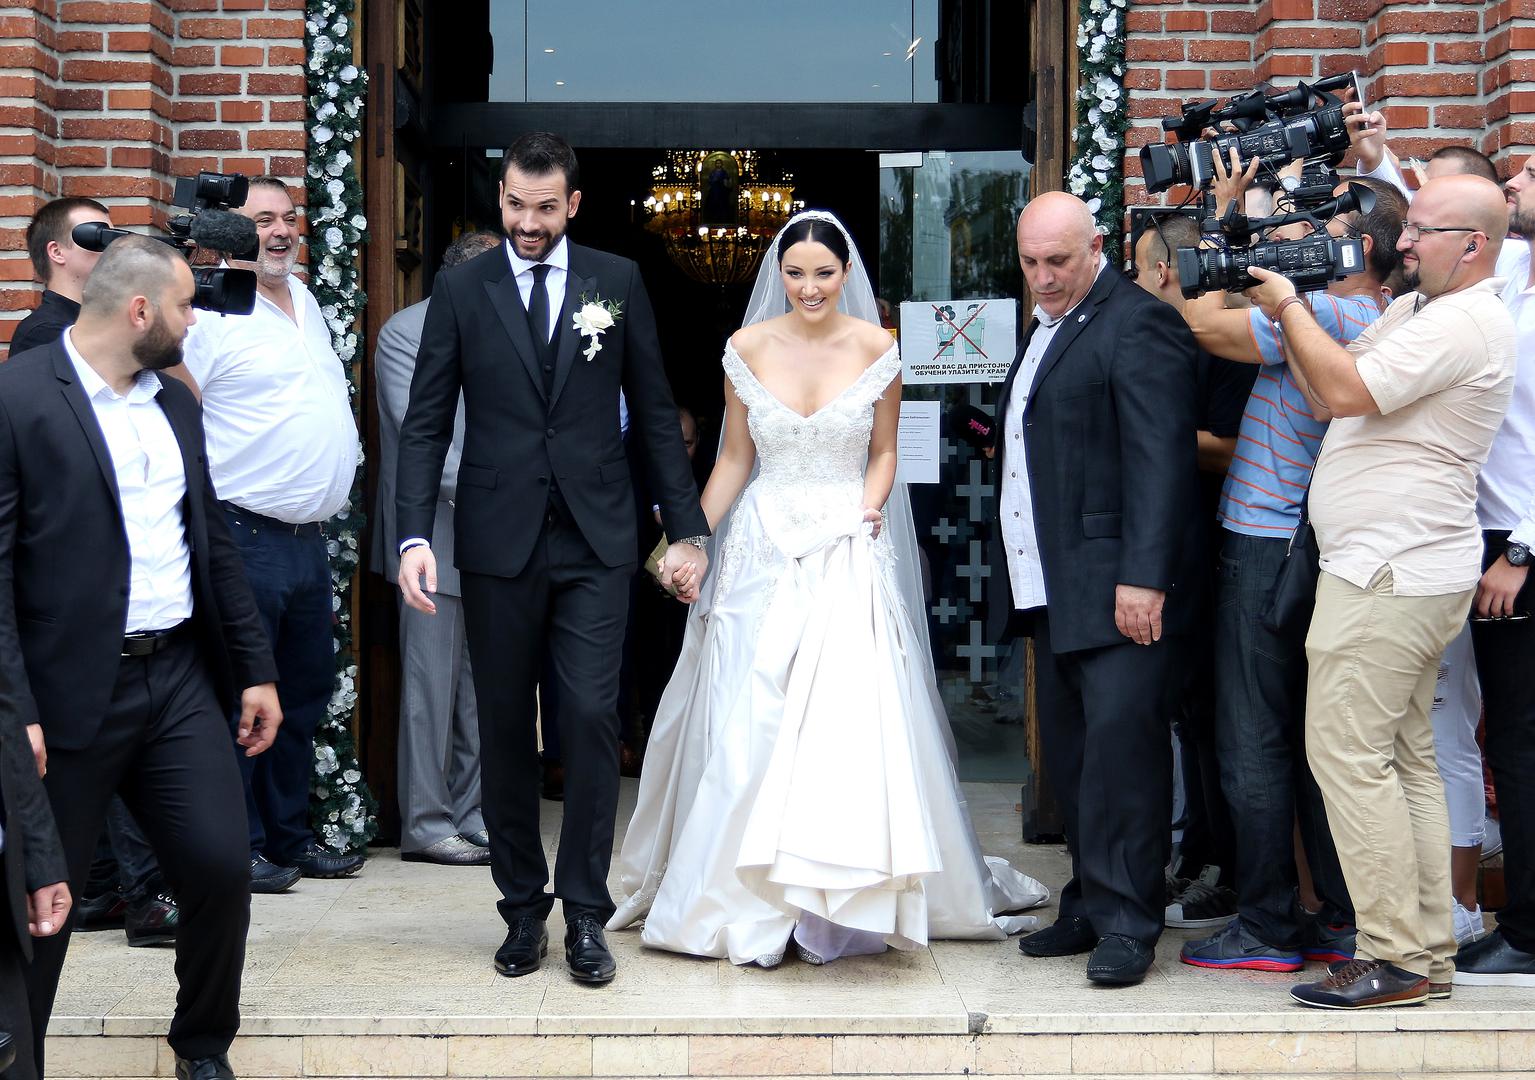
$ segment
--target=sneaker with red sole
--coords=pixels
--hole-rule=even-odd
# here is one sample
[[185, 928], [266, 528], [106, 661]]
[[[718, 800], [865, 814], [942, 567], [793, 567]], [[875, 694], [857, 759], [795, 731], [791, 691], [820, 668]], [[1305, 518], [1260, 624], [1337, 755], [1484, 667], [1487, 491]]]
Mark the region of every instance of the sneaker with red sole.
[[1249, 933], [1238, 918], [1230, 922], [1213, 936], [1186, 942], [1180, 953], [1181, 962], [1193, 966], [1211, 969], [1234, 969], [1276, 972], [1294, 972], [1303, 969], [1302, 954], [1297, 950], [1270, 946]]

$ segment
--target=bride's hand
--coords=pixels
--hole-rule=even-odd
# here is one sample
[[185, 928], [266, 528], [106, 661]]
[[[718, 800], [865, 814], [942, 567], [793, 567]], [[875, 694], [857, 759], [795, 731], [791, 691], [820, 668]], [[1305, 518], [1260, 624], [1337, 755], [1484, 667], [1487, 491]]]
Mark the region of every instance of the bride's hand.
[[884, 520], [882, 510], [865, 506], [863, 516], [863, 522], [871, 525], [871, 539], [877, 539], [882, 529]]

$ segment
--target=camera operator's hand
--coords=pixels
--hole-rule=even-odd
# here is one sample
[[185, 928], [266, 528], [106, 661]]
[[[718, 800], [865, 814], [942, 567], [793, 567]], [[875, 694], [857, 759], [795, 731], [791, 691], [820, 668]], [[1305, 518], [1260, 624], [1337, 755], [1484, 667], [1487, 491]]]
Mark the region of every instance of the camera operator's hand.
[[1262, 160], [1255, 156], [1249, 162], [1245, 171], [1241, 169], [1239, 155], [1233, 146], [1230, 150], [1230, 164], [1229, 169], [1219, 154], [1212, 155], [1215, 177], [1212, 186], [1218, 214], [1224, 215], [1233, 199], [1237, 204], [1238, 213], [1242, 212], [1245, 205], [1245, 192], [1251, 186]]
[[1366, 111], [1359, 102], [1347, 102], [1342, 109], [1352, 146], [1356, 153], [1359, 172], [1372, 172], [1379, 167], [1387, 151], [1386, 141], [1387, 125], [1383, 114], [1379, 111]]
[[1296, 297], [1297, 293], [1293, 283], [1278, 273], [1261, 267], [1253, 266], [1248, 268], [1248, 273], [1259, 281], [1259, 285], [1247, 289], [1244, 294], [1258, 306], [1268, 318], [1274, 319], [1278, 308], [1286, 299]]

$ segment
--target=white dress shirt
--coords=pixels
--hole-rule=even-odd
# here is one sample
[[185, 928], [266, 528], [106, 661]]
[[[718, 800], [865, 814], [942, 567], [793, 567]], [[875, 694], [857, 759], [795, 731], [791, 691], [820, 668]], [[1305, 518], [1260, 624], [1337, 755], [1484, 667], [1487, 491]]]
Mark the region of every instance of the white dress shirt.
[[315, 298], [300, 280], [290, 274], [287, 280], [297, 322], [259, 292], [253, 313], [247, 316], [202, 314], [189, 332], [185, 347], [185, 364], [201, 388], [209, 463], [218, 498], [255, 513], [293, 524], [324, 521], [346, 506], [359, 461], [359, 446], [344, 368], [332, 346], [330, 332]]
[[1483, 529], [1511, 530], [1511, 539], [1535, 548], [1535, 287], [1530, 286], [1530, 243], [1510, 237], [1504, 244], [1498, 263], [1498, 273], [1509, 275], [1501, 297], [1515, 320], [1517, 355], [1514, 388], [1507, 413], [1492, 443], [1489, 455], [1478, 479], [1478, 520]]
[[[1001, 529], [1012, 590], [1014, 608], [1020, 610], [1045, 606], [1047, 602], [1027, 469], [1026, 444], [1022, 436], [1024, 414], [1039, 365], [1058, 329], [1079, 306], [1080, 302], [1057, 318], [1052, 318], [1038, 305], [1032, 313], [1038, 324], [1030, 338], [1011, 389], [1004, 430], [1006, 475], [1001, 478]], [[1100, 256], [1099, 276], [1107, 265], [1106, 257]]]
[[64, 345], [96, 418], [113, 463], [124, 527], [130, 553], [131, 575], [125, 633], [170, 629], [192, 616], [190, 557], [182, 509], [186, 493], [186, 472], [181, 448], [166, 416], [155, 399], [162, 387], [156, 374], [141, 370], [127, 395], [118, 395], [85, 360], [72, 342], [72, 330], [63, 335]]
[[[548, 326], [552, 337], [556, 330], [563, 306], [568, 275], [569, 255], [567, 238], [562, 236], [541, 264], [551, 268], [545, 280], [549, 306]], [[525, 259], [518, 255], [512, 242], [509, 238], [504, 245], [525, 311], [530, 308], [531, 293], [534, 282], [534, 268], [541, 263]]]

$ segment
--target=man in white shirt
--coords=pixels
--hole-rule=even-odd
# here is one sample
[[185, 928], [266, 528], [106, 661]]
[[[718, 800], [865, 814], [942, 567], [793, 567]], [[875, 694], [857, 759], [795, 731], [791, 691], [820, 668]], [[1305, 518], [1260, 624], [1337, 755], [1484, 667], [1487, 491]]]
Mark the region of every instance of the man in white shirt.
[[1535, 282], [1532, 278], [1532, 248], [1535, 244], [1535, 158], [1532, 154], [1504, 186], [1511, 230], [1530, 240], [1506, 240], [1498, 268], [1509, 275], [1501, 296], [1514, 320], [1518, 355], [1512, 400], [1479, 479], [1477, 512], [1484, 539], [1483, 570], [1472, 609], [1472, 634], [1485, 708], [1485, 749], [1497, 792], [1504, 847], [1504, 873], [1507, 896], [1492, 934], [1462, 948], [1456, 957], [1456, 984], [1535, 986], [1535, 786], [1535, 683], [1528, 677], [1527, 660], [1535, 651], [1535, 596], [1529, 586], [1531, 551], [1535, 546]]
[[249, 195], [240, 212], [256, 223], [261, 248], [253, 266], [259, 282], [255, 309], [249, 316], [204, 315], [193, 328], [186, 345], [186, 368], [201, 392], [211, 472], [274, 649], [285, 723], [273, 750], [254, 763], [244, 761], [250, 834], [253, 892], [281, 892], [302, 876], [333, 878], [355, 873], [365, 860], [362, 854], [340, 855], [318, 844], [308, 822], [314, 734], [330, 699], [334, 676], [332, 585], [322, 523], [346, 507], [358, 464], [358, 442], [344, 369], [332, 346], [330, 332], [314, 296], [293, 274], [301, 244], [296, 209], [283, 181], [269, 176], [251, 179]]

